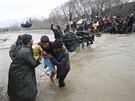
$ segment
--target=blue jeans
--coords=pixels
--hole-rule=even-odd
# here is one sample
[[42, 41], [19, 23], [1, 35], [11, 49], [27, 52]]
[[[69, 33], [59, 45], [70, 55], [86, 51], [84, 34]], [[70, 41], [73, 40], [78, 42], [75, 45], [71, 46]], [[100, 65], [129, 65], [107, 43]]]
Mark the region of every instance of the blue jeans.
[[47, 58], [44, 58], [44, 68], [47, 69], [45, 68], [49, 67], [49, 71], [54, 71], [55, 70], [55, 66], [51, 60]]

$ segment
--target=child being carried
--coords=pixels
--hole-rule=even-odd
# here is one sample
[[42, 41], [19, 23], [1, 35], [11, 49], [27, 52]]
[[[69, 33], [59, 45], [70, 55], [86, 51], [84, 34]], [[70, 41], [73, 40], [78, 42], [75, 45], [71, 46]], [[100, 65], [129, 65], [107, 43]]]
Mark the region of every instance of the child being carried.
[[[49, 53], [45, 51], [48, 49], [50, 41], [49, 43], [49, 39], [48, 36], [45, 35], [41, 37], [40, 41], [33, 49], [33, 55], [35, 60], [37, 60], [41, 58], [45, 59], [44, 60], [44, 71], [49, 77], [50, 75], [50, 77], [51, 82], [55, 83], [54, 82], [53, 76], [54, 77], [56, 73], [55, 69], [55, 65], [53, 63], [50, 58], [52, 58], [52, 55]], [[44, 74], [41, 75], [41, 76], [42, 77]]]

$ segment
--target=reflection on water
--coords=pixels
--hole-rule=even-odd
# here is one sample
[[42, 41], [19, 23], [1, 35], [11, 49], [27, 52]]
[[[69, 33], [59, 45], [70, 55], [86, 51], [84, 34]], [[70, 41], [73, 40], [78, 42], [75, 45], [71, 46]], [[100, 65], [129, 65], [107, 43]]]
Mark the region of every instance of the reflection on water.
[[[57, 81], [55, 81], [55, 84], [51, 84], [49, 77], [45, 75], [46, 76], [40, 77], [40, 76], [43, 71], [42, 65], [37, 68], [36, 67], [37, 76], [38, 90], [37, 101], [91, 101], [134, 101], [135, 99], [135, 86], [134, 88], [135, 82], [135, 49], [135, 36], [134, 34], [126, 35], [118, 35], [103, 34], [102, 37], [97, 37], [94, 44], [84, 49], [79, 48], [74, 52], [70, 54], [71, 70], [67, 77], [65, 81], [67, 87], [63, 88], [59, 88], [58, 85]], [[3, 62], [0, 61], [1, 66], [0, 67], [0, 78], [2, 78], [0, 81], [1, 88], [0, 89], [1, 90], [0, 97], [1, 98], [2, 93], [4, 94], [6, 88], [7, 80], [8, 69], [11, 61], [10, 60], [8, 56], [8, 49], [4, 50], [0, 50], [0, 58]], [[33, 34], [34, 40], [38, 41], [41, 35], [39, 34]], [[13, 37], [15, 35], [11, 34], [9, 40], [11, 41]], [[53, 35], [49, 36], [53, 39]], [[2, 45], [4, 44], [3, 42]], [[2, 100], [5, 101], [7, 100]]]

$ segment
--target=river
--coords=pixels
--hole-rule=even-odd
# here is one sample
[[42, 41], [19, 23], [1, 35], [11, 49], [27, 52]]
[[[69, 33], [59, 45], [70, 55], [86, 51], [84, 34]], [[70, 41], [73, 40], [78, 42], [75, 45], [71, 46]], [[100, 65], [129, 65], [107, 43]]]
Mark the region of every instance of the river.
[[[108, 34], [104, 34], [103, 33], [101, 37], [96, 37], [95, 40], [94, 44], [87, 47], [83, 49], [79, 47], [76, 51], [70, 54], [71, 69], [65, 80], [66, 86], [63, 88], [59, 88], [56, 80], [54, 85], [50, 82], [49, 77], [45, 75], [45, 76], [41, 77], [39, 76], [43, 73], [43, 69], [42, 65], [38, 66], [36, 69], [38, 89], [37, 101], [135, 101], [135, 46], [135, 33], [131, 33], [133, 34], [121, 34], [123, 35], [115, 34], [116, 35]], [[54, 40], [52, 32], [48, 30], [40, 30], [36, 31], [24, 31], [14, 32], [2, 33], [0, 34], [0, 38], [7, 38], [7, 41], [0, 41], [0, 60], [1, 58], [0, 65], [0, 101], [6, 101], [6, 96], [5, 98], [8, 78], [8, 72], [11, 61], [8, 54], [9, 48], [10, 47], [12, 43], [14, 43], [18, 35], [26, 33], [28, 33], [32, 34], [34, 40], [34, 44], [38, 42], [41, 36], [45, 34], [48, 35], [51, 40]]]

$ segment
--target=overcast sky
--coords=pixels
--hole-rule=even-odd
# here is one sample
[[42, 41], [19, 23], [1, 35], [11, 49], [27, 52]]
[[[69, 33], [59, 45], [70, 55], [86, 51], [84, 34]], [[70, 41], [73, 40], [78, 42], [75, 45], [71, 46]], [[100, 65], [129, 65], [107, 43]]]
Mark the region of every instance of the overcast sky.
[[58, 6], [59, 6], [65, 2], [69, 0], [0, 0], [0, 23], [1, 25], [8, 22], [8, 21], [10, 22], [12, 20], [17, 20], [30, 17], [48, 17], [50, 12], [51, 12], [52, 9]]

